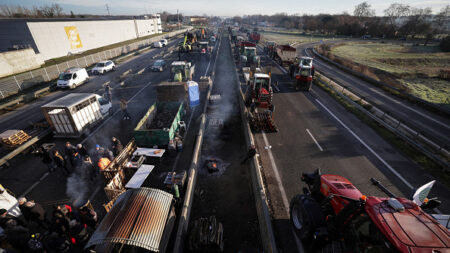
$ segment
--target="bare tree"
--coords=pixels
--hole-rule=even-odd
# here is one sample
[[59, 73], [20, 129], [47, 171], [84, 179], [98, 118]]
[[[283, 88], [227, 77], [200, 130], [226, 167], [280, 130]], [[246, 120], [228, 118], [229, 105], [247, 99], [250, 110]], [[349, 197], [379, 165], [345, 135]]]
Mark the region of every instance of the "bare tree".
[[13, 8], [13, 6], [6, 5], [2, 4], [4, 5], [0, 5], [0, 15], [6, 17], [12, 17], [14, 13], [12, 6]]
[[373, 9], [371, 9], [371, 5], [366, 2], [363, 2], [355, 6], [354, 15], [354, 16], [362, 18], [363, 17], [370, 17], [375, 16], [375, 10]]
[[397, 3], [392, 3], [388, 8], [384, 10], [384, 12], [387, 18], [388, 23], [390, 24], [395, 33], [397, 32], [400, 25], [399, 19], [402, 17], [408, 16], [410, 12], [410, 6], [408, 5]]
[[447, 7], [442, 8], [440, 12], [435, 16], [434, 22], [437, 26], [440, 31], [444, 33], [448, 32], [445, 30], [447, 29], [446, 25], [449, 24], [450, 24], [450, 5], [445, 6]]

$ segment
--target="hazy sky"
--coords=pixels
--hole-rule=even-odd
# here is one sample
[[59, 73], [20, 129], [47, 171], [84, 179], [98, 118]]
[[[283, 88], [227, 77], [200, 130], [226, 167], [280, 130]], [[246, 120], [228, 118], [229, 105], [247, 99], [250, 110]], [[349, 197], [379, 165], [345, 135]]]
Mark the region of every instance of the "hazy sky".
[[[76, 14], [82, 13], [97, 14], [107, 14], [105, 5], [108, 4], [112, 15], [124, 14], [125, 15], [136, 15], [146, 13], [154, 13], [164, 11], [175, 13], [178, 8], [181, 13], [188, 15], [201, 15], [205, 14], [209, 15], [230, 16], [252, 14], [271, 14], [283, 12], [290, 14], [316, 14], [321, 13], [338, 14], [346, 11], [353, 14], [354, 6], [365, 0], [260, 0], [245, 1], [239, 0], [138, 0], [0, 0], [0, 4], [17, 4], [29, 7], [35, 6], [39, 6], [52, 3], [59, 3], [67, 14], [72, 10]], [[446, 5], [450, 4], [450, 0], [389, 0], [385, 1], [377, 0], [368, 0], [367, 2], [375, 9], [377, 15], [382, 15], [384, 10], [392, 3], [398, 2], [415, 7], [431, 7], [433, 12], [437, 12]]]

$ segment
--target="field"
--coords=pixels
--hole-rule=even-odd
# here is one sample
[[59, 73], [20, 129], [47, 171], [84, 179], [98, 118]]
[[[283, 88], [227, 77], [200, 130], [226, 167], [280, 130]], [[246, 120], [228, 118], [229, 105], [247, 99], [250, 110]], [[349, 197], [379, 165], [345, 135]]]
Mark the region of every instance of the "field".
[[316, 42], [322, 40], [331, 40], [334, 38], [332, 37], [328, 37], [317, 35], [306, 35], [308, 34], [303, 35], [302, 33], [298, 32], [285, 31], [281, 32], [265, 31], [260, 31], [261, 34], [265, 41], [266, 40], [271, 41], [275, 41], [279, 44], [298, 44], [310, 42]]
[[450, 53], [441, 52], [437, 46], [418, 46], [384, 43], [351, 43], [333, 47], [331, 53], [339, 57], [346, 58], [360, 64], [387, 72], [394, 75], [397, 81], [405, 85], [410, 93], [427, 101], [440, 104], [450, 104], [450, 81], [439, 78], [439, 72], [443, 70], [450, 71]]

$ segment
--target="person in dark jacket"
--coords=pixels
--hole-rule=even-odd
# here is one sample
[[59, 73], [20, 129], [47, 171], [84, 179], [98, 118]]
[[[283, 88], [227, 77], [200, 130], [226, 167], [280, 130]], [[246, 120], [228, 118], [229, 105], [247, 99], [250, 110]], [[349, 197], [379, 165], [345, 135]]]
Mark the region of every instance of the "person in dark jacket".
[[40, 204], [35, 202], [36, 201], [30, 200], [32, 201], [27, 201], [24, 205], [26, 206], [25, 207], [29, 209], [29, 219], [31, 222], [35, 222], [37, 224], [41, 227], [47, 229], [48, 227], [48, 222], [46, 217], [46, 213], [44, 209]]
[[112, 137], [112, 148], [114, 153], [114, 157], [115, 156], [119, 155], [122, 150], [123, 150], [123, 146], [120, 141], [116, 137]]
[[42, 162], [46, 165], [50, 173], [54, 171], [54, 166], [53, 161], [50, 156], [50, 154], [47, 149], [42, 146], [41, 146], [38, 153], [41, 157], [42, 158]]
[[90, 155], [89, 154], [87, 150], [82, 144], [78, 144], [77, 147], [78, 152], [81, 157], [81, 158], [85, 159], [83, 158]]
[[0, 209], [0, 227], [5, 230], [8, 229], [18, 226], [23, 226], [26, 224], [24, 224], [16, 217], [8, 213], [9, 212], [5, 209]]
[[60, 154], [58, 150], [54, 150], [53, 153], [53, 159], [57, 168], [61, 170], [65, 176], [68, 176], [70, 173], [69, 169], [67, 168], [66, 161], [62, 155]]
[[73, 146], [70, 142], [66, 142], [65, 149], [65, 159], [70, 161], [70, 162], [73, 168], [75, 166], [75, 162], [74, 160], [75, 154], [79, 151], [77, 151], [76, 147]]

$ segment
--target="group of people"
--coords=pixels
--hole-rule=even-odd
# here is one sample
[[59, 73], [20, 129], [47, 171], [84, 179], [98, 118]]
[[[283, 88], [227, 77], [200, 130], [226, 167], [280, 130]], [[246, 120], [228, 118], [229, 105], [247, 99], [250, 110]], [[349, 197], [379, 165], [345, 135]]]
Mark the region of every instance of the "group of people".
[[7, 209], [0, 209], [0, 226], [3, 231], [0, 235], [0, 249], [9, 252], [45, 252], [49, 253], [70, 252], [81, 252], [97, 225], [98, 219], [95, 211], [87, 206], [75, 208], [69, 205], [62, 205], [54, 206], [51, 216], [49, 219], [45, 210], [40, 204], [33, 201], [29, 201], [25, 198], [21, 196], [18, 200], [21, 216], [14, 216], [8, 213]]
[[111, 147], [112, 151], [109, 149], [101, 146], [97, 144], [94, 151], [90, 152], [88, 150], [84, 145], [80, 144], [76, 146], [72, 145], [70, 142], [66, 142], [64, 150], [64, 154], [61, 154], [58, 149], [53, 149], [52, 153], [45, 146], [41, 146], [38, 153], [41, 157], [43, 162], [51, 172], [55, 171], [56, 169], [61, 171], [65, 176], [69, 176], [71, 172], [78, 168], [82, 168], [86, 169], [91, 178], [95, 178], [98, 170], [104, 170], [114, 158], [116, 156], [123, 150], [123, 146], [118, 138], [112, 136], [111, 143]]

